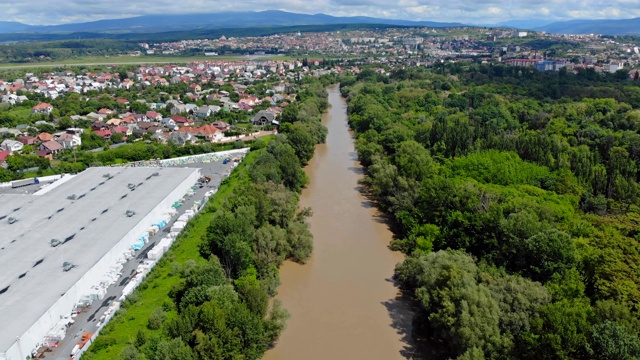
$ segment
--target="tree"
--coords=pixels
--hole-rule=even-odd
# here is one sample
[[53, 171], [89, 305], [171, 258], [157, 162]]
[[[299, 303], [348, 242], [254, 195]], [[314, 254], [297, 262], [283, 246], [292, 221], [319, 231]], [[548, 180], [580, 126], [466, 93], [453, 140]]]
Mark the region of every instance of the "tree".
[[622, 359], [629, 360], [640, 358], [640, 339], [637, 334], [633, 334], [625, 327], [617, 323], [610, 321], [605, 321], [594, 326], [591, 333], [589, 343], [587, 346], [587, 351], [590, 356], [595, 359], [610, 360], [618, 360]]
[[314, 140], [307, 130], [303, 128], [303, 124], [297, 123], [287, 127], [286, 135], [288, 142], [293, 148], [302, 166], [306, 165], [313, 155], [315, 147], [315, 143]]
[[163, 323], [164, 322], [166, 318], [166, 314], [163, 308], [162, 307], [158, 307], [153, 310], [153, 311], [150, 316], [148, 322], [147, 327], [152, 330], [156, 330], [161, 328]]
[[130, 105], [130, 110], [132, 113], [141, 114], [145, 114], [149, 111], [149, 107], [145, 104], [141, 102], [137, 101], [133, 101]]
[[124, 348], [120, 355], [120, 359], [125, 360], [137, 360], [141, 359], [141, 355], [137, 348], [133, 346], [129, 346], [125, 348]]
[[562, 273], [575, 265], [576, 261], [576, 253], [575, 246], [570, 236], [556, 229], [550, 229], [533, 236], [524, 241], [520, 254], [527, 254], [527, 256], [521, 256], [518, 267], [527, 275], [535, 280], [542, 281], [550, 280], [551, 276], [557, 273]]
[[458, 251], [440, 251], [414, 258], [409, 258], [396, 269], [396, 275], [403, 286], [417, 289], [416, 294], [421, 306], [414, 323], [418, 331], [425, 332], [435, 342], [444, 341], [450, 356], [455, 357], [462, 355], [468, 350], [474, 348], [482, 349], [485, 354], [503, 351], [504, 344], [500, 334], [500, 310], [498, 302], [493, 298], [489, 289], [477, 283], [478, 270], [473, 259], [468, 255]]

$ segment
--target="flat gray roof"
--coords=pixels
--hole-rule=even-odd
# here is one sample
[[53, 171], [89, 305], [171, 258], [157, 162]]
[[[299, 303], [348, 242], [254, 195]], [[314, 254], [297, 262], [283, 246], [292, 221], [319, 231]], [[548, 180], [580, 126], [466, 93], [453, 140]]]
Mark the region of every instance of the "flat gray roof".
[[[192, 174], [199, 170], [182, 168], [105, 168], [89, 169], [44, 195], [0, 194], [0, 351], [5, 351], [37, 321], [44, 313], [136, 225], [166, 197]], [[69, 262], [77, 266], [66, 273], [62, 269], [63, 262]], [[54, 247], [49, 244], [53, 237], [65, 243]], [[137, 213], [131, 218], [125, 215], [126, 210], [132, 210]], [[127, 186], [131, 183], [139, 186], [132, 192]], [[18, 219], [14, 224], [8, 224], [9, 216]], [[67, 199], [72, 194], [76, 194], [76, 200]], [[157, 171], [160, 176], [152, 176]], [[107, 172], [112, 177], [106, 178]]]

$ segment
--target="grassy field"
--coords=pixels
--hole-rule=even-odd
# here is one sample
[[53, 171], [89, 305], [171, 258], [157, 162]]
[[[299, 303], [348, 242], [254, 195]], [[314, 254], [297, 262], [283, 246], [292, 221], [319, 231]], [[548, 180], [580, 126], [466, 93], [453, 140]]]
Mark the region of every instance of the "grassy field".
[[269, 60], [284, 61], [298, 59], [295, 57], [280, 55], [271, 56], [263, 55], [251, 55], [245, 56], [237, 55], [222, 55], [218, 56], [124, 56], [102, 57], [82, 57], [71, 59], [57, 61], [24, 63], [0, 63], [0, 69], [49, 68], [79, 66], [112, 65], [158, 64], [177, 63], [185, 63], [193, 61], [216, 61], [225, 60], [229, 61], [244, 60]]
[[158, 263], [137, 289], [128, 299], [135, 299], [135, 301], [125, 301], [125, 305], [104, 328], [83, 358], [90, 359], [117, 359], [124, 348], [132, 344], [138, 331], [143, 330], [149, 339], [163, 330], [151, 330], [147, 328], [148, 320], [153, 310], [159, 307], [164, 307], [169, 318], [177, 315], [176, 309], [168, 295], [173, 285], [180, 281], [179, 276], [172, 273], [172, 264], [177, 263], [181, 264], [188, 260], [205, 261], [199, 254], [198, 247], [214, 213], [233, 192], [238, 184], [248, 181], [248, 175], [246, 169], [255, 161], [258, 151], [249, 153], [227, 180], [220, 186], [219, 190], [199, 215], [192, 219], [171, 248]]

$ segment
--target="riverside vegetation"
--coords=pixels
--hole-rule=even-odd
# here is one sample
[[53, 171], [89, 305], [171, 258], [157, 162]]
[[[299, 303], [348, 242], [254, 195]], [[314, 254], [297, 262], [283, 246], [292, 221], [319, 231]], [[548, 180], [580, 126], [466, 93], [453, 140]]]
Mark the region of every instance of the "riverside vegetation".
[[288, 106], [286, 122], [281, 127], [282, 134], [267, 142], [257, 140], [243, 163], [222, 184], [220, 190], [197, 217], [191, 221], [176, 243], [134, 293], [124, 302], [123, 307], [91, 346], [82, 359], [141, 359], [164, 360], [215, 359], [258, 359], [285, 327], [287, 313], [277, 301], [270, 301], [279, 283], [278, 268], [286, 258], [305, 263], [312, 251], [312, 238], [306, 218], [310, 215], [310, 209], [297, 209], [299, 191], [309, 181], [301, 168], [313, 155], [314, 145], [325, 141], [326, 129], [320, 122], [321, 113], [327, 108], [326, 92], [318, 80], [307, 79], [298, 101]]
[[396, 280], [415, 298], [418, 309], [414, 319], [414, 335], [436, 359], [632, 359], [640, 357], [640, 245], [639, 171], [640, 159], [640, 85], [624, 76], [606, 76], [587, 70], [574, 74], [565, 71], [545, 73], [518, 67], [440, 64], [430, 69], [399, 69], [385, 75], [371, 69], [341, 78], [342, 92], [347, 99], [350, 125], [356, 132], [356, 146], [361, 163], [367, 168], [366, 183], [392, 221], [396, 237], [391, 246], [408, 254], [407, 259], [396, 267]]

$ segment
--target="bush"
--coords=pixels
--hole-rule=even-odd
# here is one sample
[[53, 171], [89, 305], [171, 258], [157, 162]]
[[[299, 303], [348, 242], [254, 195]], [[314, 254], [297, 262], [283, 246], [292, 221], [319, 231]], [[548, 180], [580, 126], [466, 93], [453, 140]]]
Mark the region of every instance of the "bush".
[[164, 322], [166, 318], [166, 314], [165, 310], [161, 307], [159, 307], [155, 309], [154, 310], [151, 314], [148, 321], [148, 328], [152, 330], [157, 330], [161, 328], [163, 323]]

